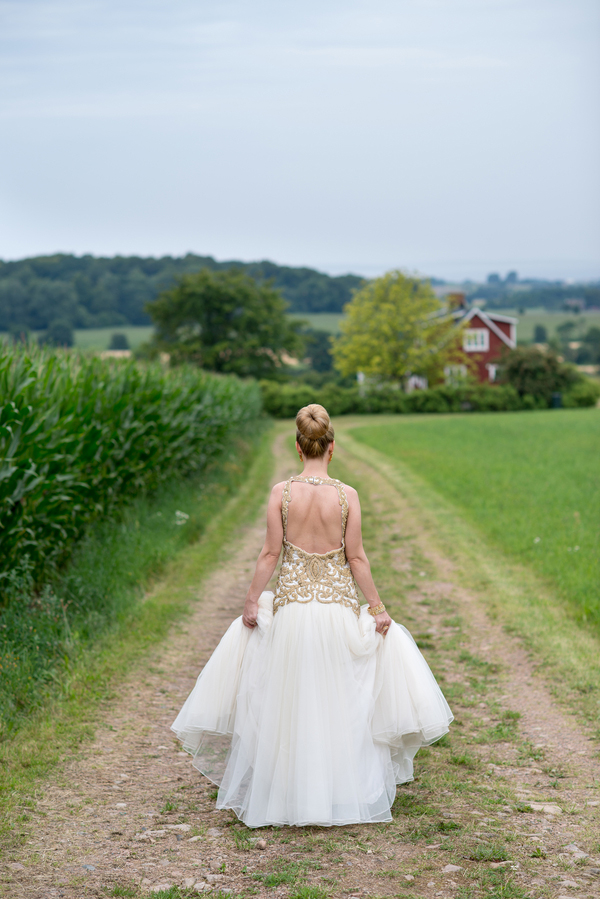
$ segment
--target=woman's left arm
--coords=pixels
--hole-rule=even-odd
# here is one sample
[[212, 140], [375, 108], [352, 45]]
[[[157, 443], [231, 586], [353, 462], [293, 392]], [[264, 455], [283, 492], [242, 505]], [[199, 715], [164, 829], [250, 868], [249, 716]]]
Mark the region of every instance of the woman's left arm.
[[247, 593], [242, 618], [244, 625], [249, 628], [255, 628], [258, 611], [258, 598], [267, 585], [276, 567], [280, 554], [283, 538], [283, 528], [281, 516], [281, 504], [284, 481], [273, 487], [268, 504], [267, 517], [267, 531], [264, 545], [258, 557], [255, 572], [250, 586]]

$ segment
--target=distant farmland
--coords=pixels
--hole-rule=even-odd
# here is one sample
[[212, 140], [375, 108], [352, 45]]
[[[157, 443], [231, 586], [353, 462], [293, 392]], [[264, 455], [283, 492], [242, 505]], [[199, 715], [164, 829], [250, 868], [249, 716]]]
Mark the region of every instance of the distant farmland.
[[[600, 327], [600, 311], [586, 312], [579, 314], [543, 310], [528, 310], [522, 314], [514, 309], [499, 310], [503, 314], [509, 314], [518, 318], [518, 326], [517, 333], [519, 342], [529, 342], [533, 340], [535, 325], [545, 326], [549, 338], [556, 335], [556, 328], [564, 322], [573, 322], [576, 327], [570, 339], [577, 340], [591, 327]], [[77, 329], [74, 332], [76, 347], [83, 350], [100, 351], [108, 349], [112, 335], [116, 333], [124, 333], [127, 337], [131, 349], [135, 349], [150, 339], [153, 332], [153, 326], [134, 326], [126, 325], [99, 328]], [[339, 333], [341, 321], [346, 317], [342, 314], [334, 313], [289, 313], [290, 318], [306, 322], [306, 326], [316, 330], [321, 330], [333, 335]]]
[[[543, 325], [547, 331], [548, 338], [555, 336], [557, 327], [565, 322], [572, 322], [577, 326], [571, 338], [575, 340], [581, 336], [591, 327], [600, 327], [600, 311], [577, 314], [559, 311], [548, 311], [544, 309], [534, 310], [527, 310], [523, 315], [514, 309], [496, 310], [503, 314], [515, 316], [518, 320], [517, 334], [519, 342], [523, 341], [528, 342], [533, 341], [535, 325]], [[300, 318], [306, 321], [311, 328], [326, 331], [331, 334], [339, 333], [341, 321], [346, 317], [341, 314], [318, 313], [320, 314], [291, 315], [292, 318]]]

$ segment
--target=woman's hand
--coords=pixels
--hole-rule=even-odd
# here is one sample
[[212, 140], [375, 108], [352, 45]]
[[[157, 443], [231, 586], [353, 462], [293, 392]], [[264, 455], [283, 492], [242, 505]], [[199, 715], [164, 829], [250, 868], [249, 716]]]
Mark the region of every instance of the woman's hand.
[[252, 629], [257, 625], [258, 604], [257, 600], [246, 599], [242, 616], [243, 624], [248, 628]]
[[376, 631], [381, 634], [385, 638], [386, 635], [392, 622], [392, 620], [387, 612], [384, 611], [374, 617], [376, 627]]

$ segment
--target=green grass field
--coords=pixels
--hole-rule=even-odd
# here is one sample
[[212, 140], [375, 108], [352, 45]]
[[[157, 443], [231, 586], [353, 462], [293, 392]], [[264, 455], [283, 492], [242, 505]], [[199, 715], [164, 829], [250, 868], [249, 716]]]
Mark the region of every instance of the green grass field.
[[132, 326], [127, 325], [102, 328], [76, 329], [74, 333], [75, 347], [84, 350], [100, 351], [109, 349], [111, 338], [114, 333], [121, 333], [126, 335], [131, 349], [135, 350], [141, 344], [149, 340], [154, 330], [152, 326]]
[[515, 309], [491, 310], [489, 311], [497, 311], [502, 314], [514, 316], [518, 319], [517, 332], [518, 341], [533, 341], [535, 325], [543, 325], [547, 331], [548, 338], [555, 336], [557, 327], [565, 322], [573, 322], [576, 326], [571, 339], [575, 340], [582, 336], [592, 327], [600, 327], [600, 312], [586, 312], [579, 314], [560, 311], [551, 311], [541, 308], [526, 310], [523, 314]]
[[[564, 322], [574, 322], [576, 326], [572, 339], [577, 339], [585, 334], [590, 327], [600, 327], [600, 312], [589, 312], [578, 314], [559, 311], [549, 311], [545, 309], [534, 309], [521, 313], [514, 309], [497, 310], [502, 314], [514, 316], [518, 319], [517, 336], [519, 341], [529, 342], [533, 340], [535, 326], [539, 324], [545, 327], [549, 338], [556, 335], [556, 328]], [[325, 313], [289, 315], [293, 318], [301, 318], [307, 321], [312, 328], [326, 331], [332, 334], [339, 333], [340, 323], [344, 318], [343, 314]]]
[[[124, 333], [127, 337], [131, 349], [135, 350], [143, 343], [150, 339], [154, 330], [152, 326], [131, 326], [127, 325], [102, 328], [76, 329], [74, 335], [76, 348], [91, 351], [100, 351], [108, 349], [112, 335], [116, 333]], [[339, 332], [339, 323], [343, 317], [339, 314], [327, 313], [319, 314], [290, 314], [290, 318], [306, 321], [309, 327], [335, 334]]]
[[345, 316], [341, 314], [333, 313], [316, 313], [312, 314], [306, 313], [289, 313], [287, 317], [297, 320], [299, 319], [306, 322], [309, 327], [318, 330], [325, 331], [331, 334], [335, 334], [339, 333], [339, 326], [341, 321]]
[[401, 417], [396, 424], [351, 429], [351, 435], [358, 440], [409, 466], [449, 501], [494, 544], [516, 561], [529, 565], [547, 579], [560, 597], [568, 602], [577, 619], [600, 624], [600, 410], [574, 410], [508, 413], [493, 415]]
[[[573, 321], [577, 327], [572, 339], [580, 337], [592, 326], [600, 327], [600, 312], [589, 312], [578, 315], [572, 313], [548, 311], [544, 309], [530, 310], [521, 315], [516, 309], [499, 310], [503, 314], [512, 315], [518, 318], [517, 334], [519, 341], [532, 341], [536, 324], [540, 324], [547, 328], [548, 337], [555, 336], [557, 326], [566, 321]], [[131, 326], [127, 325], [103, 328], [75, 329], [75, 347], [83, 350], [100, 351], [108, 349], [112, 335], [116, 332], [126, 334], [131, 348], [135, 350], [139, 345], [149, 340], [153, 331], [152, 326]], [[289, 313], [289, 318], [305, 320], [310, 328], [327, 332], [333, 335], [338, 334], [344, 315], [335, 313]]]

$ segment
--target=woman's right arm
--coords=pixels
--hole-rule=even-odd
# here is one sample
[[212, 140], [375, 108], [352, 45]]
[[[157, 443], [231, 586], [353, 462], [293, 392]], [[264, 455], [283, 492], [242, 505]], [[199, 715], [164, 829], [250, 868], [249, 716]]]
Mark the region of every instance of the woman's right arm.
[[282, 490], [284, 486], [283, 482], [273, 486], [267, 509], [267, 532], [264, 545], [258, 557], [255, 572], [247, 594], [242, 617], [244, 625], [250, 628], [255, 627], [258, 611], [258, 598], [267, 585], [275, 569], [280, 554], [283, 538], [283, 528], [281, 514]]
[[[349, 510], [345, 537], [346, 555], [355, 579], [370, 607], [373, 608], [382, 603], [372, 577], [370, 564], [363, 546], [361, 523], [361, 510], [358, 495], [354, 488], [345, 486]], [[375, 617], [377, 631], [381, 633], [384, 627], [389, 627], [391, 619], [387, 612], [383, 612]]]

